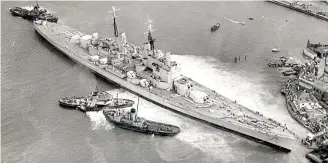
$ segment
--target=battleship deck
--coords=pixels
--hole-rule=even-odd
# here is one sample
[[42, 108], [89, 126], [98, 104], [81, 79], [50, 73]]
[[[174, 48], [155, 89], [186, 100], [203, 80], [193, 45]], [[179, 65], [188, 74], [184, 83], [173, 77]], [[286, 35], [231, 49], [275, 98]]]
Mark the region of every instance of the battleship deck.
[[129, 82], [125, 78], [120, 78], [93, 63], [86, 58], [90, 54], [87, 50], [80, 47], [78, 44], [70, 43], [69, 38], [65, 33], [70, 33], [74, 34], [82, 33], [70, 27], [48, 22], [47, 25], [38, 25], [34, 23], [34, 27], [37, 32], [49, 42], [66, 55], [73, 60], [91, 69], [92, 71], [110, 81], [118, 84], [122, 87], [137, 95], [141, 96], [147, 100], [173, 111], [193, 118], [211, 125], [217, 127], [229, 130], [251, 139], [255, 140], [260, 143], [275, 147], [284, 151], [290, 152], [294, 146], [297, 140], [295, 134], [277, 122], [252, 111], [240, 105], [235, 103], [200, 84], [192, 80], [191, 81], [194, 86], [208, 94], [213, 103], [211, 106], [205, 106], [196, 104], [190, 99], [183, 96], [179, 96], [172, 91], [163, 90], [155, 88], [151, 90], [145, 89], [139, 85], [135, 85]]

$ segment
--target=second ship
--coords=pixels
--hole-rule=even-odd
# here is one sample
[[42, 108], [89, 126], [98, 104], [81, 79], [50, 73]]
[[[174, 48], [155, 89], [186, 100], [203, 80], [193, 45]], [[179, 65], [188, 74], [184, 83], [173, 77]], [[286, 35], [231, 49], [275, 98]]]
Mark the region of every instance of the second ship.
[[93, 92], [86, 97], [65, 97], [59, 100], [60, 105], [65, 107], [77, 109], [84, 112], [91, 111], [99, 111], [103, 109], [104, 108], [110, 109], [117, 108], [122, 108], [131, 107], [134, 103], [134, 101], [132, 100], [122, 98], [118, 98], [118, 93], [116, 98], [113, 97], [110, 93], [105, 91], [101, 92], [98, 92], [98, 88], [97, 90]]
[[292, 150], [297, 140], [297, 135], [291, 131], [284, 125], [236, 103], [199, 83], [181, 74], [181, 66], [176, 62], [171, 60], [170, 53], [164, 53], [163, 51], [155, 49], [155, 40], [152, 35], [152, 21], [148, 20], [148, 43], [140, 46], [134, 45], [128, 42], [125, 32], [119, 34], [116, 22], [116, 12], [118, 9], [113, 6], [113, 16], [114, 38], [106, 38], [98, 37], [97, 32], [92, 35], [83, 34], [77, 30], [63, 25], [39, 20], [34, 22], [34, 29], [51, 44], [73, 60], [87, 67], [92, 71], [110, 81], [118, 84], [129, 91], [165, 108], [206, 123], [219, 128], [223, 128], [256, 141], [288, 152]]

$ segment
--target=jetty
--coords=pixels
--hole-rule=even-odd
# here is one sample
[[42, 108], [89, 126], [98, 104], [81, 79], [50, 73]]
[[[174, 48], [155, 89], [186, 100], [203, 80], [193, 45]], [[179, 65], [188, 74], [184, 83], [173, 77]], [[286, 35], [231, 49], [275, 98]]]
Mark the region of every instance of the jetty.
[[322, 12], [315, 12], [307, 8], [306, 5], [298, 5], [297, 2], [293, 3], [286, 1], [269, 0], [267, 1], [281, 6], [283, 6], [305, 14], [316, 17], [317, 18], [328, 21], [328, 15], [326, 13]]

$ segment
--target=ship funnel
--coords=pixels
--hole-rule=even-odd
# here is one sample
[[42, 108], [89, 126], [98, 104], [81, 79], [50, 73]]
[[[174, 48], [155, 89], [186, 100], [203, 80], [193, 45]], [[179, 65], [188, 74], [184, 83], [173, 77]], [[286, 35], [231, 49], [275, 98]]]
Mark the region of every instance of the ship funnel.
[[130, 112], [130, 119], [131, 121], [135, 121], [136, 119], [136, 109], [132, 108]]

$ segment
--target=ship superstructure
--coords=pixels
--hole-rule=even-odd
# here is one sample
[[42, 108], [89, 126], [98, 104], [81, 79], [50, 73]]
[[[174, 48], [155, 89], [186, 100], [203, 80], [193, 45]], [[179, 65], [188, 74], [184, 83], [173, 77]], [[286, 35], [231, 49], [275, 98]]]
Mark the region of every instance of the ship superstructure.
[[42, 21], [34, 23], [34, 28], [40, 35], [73, 60], [89, 68], [93, 71], [106, 79], [116, 83], [122, 87], [146, 99], [159, 105], [179, 113], [210, 124], [215, 126], [224, 128], [262, 143], [289, 151], [293, 148], [297, 136], [284, 125], [264, 116], [258, 112], [252, 111], [240, 105], [235, 103], [212, 90], [181, 74], [181, 66], [176, 62], [171, 60], [170, 53], [164, 53], [163, 51], [156, 49], [154, 44], [155, 40], [152, 34], [152, 21], [148, 19], [148, 39], [146, 44], [139, 46], [134, 45], [128, 42], [125, 33], [118, 33], [116, 22], [116, 12], [117, 10], [114, 6], [112, 11], [114, 23], [114, 38], [99, 38], [97, 33], [90, 35], [83, 34], [75, 29], [61, 25]]

